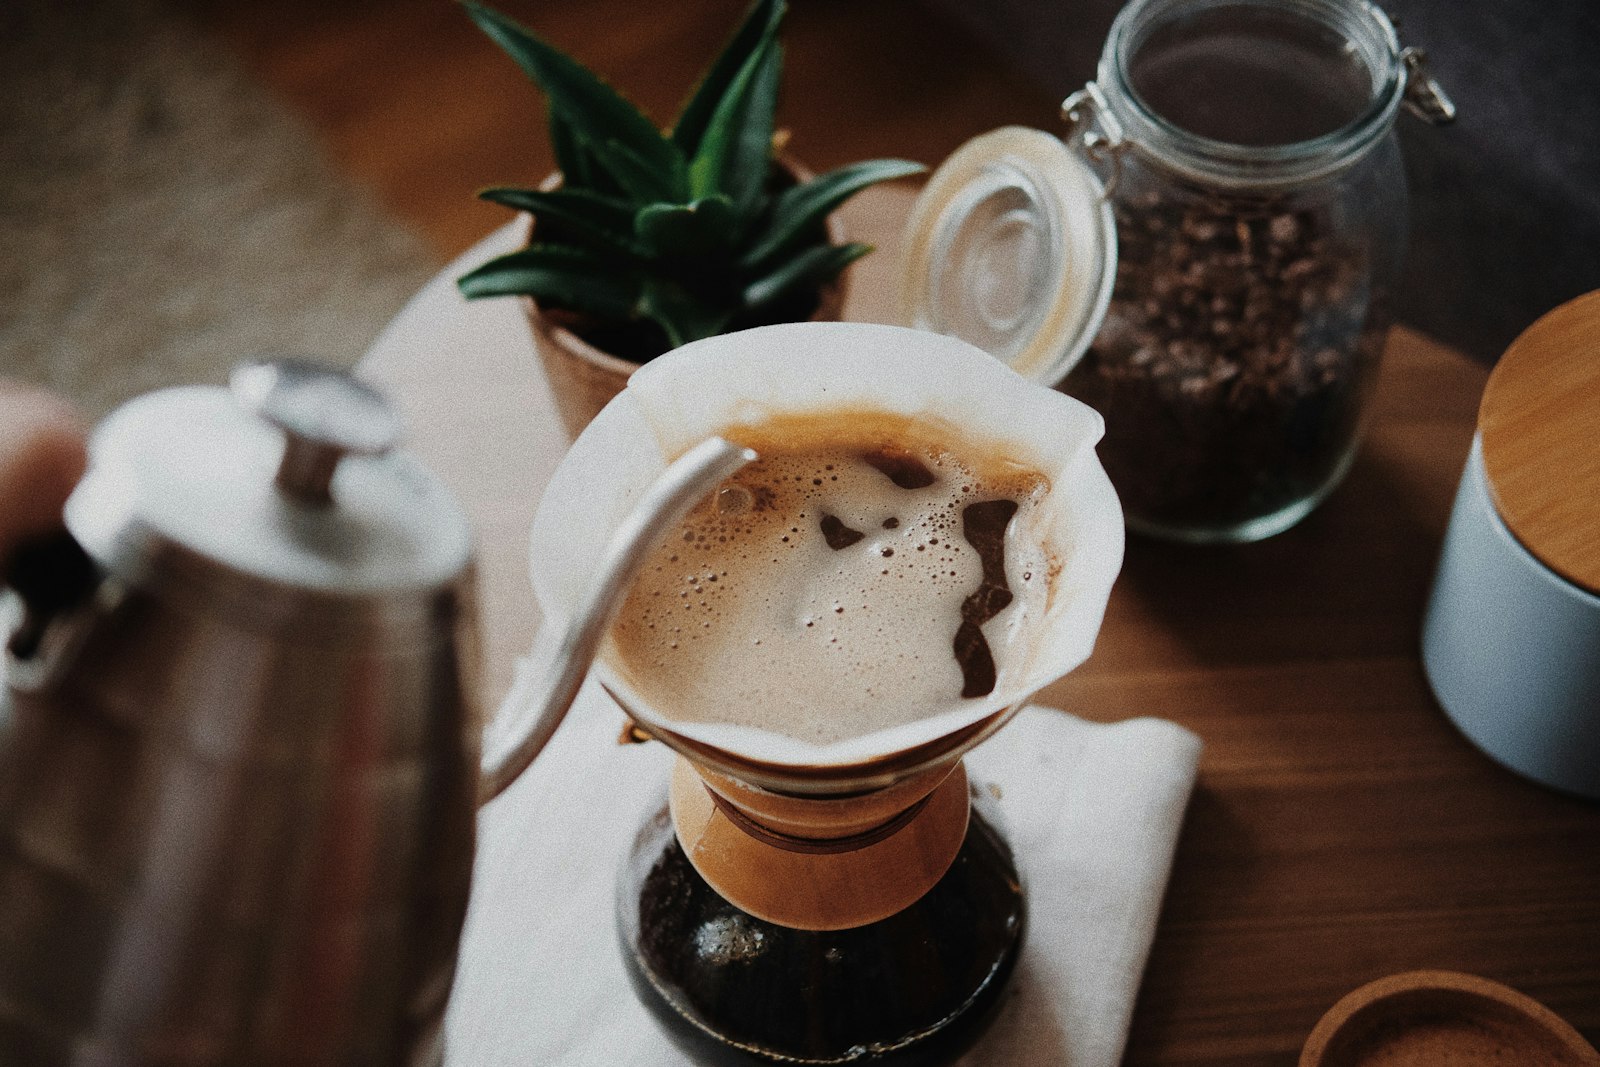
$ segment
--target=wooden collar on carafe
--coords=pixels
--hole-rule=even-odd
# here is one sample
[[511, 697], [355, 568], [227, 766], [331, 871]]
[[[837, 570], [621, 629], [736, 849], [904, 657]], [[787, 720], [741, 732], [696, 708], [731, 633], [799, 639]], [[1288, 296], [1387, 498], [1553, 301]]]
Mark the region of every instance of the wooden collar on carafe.
[[884, 789], [845, 797], [800, 797], [767, 791], [679, 758], [672, 777], [671, 810], [677, 836], [691, 862], [713, 888], [737, 907], [759, 918], [797, 929], [830, 930], [861, 926], [893, 915], [916, 901], [947, 872], [965, 837], [969, 812], [968, 784], [960, 762], [923, 771]]

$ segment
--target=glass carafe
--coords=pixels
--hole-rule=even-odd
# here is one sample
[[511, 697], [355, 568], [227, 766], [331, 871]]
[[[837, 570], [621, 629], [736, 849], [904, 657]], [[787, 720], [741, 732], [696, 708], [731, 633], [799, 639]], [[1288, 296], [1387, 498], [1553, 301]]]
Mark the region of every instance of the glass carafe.
[[[949, 1063], [978, 1035], [998, 1004], [1023, 942], [1024, 894], [1007, 843], [972, 799], [961, 756], [1003, 726], [1031, 696], [1088, 657], [1122, 556], [1123, 530], [1115, 495], [1093, 452], [1101, 420], [1080, 402], [1026, 380], [973, 346], [929, 333], [860, 323], [808, 323], [764, 328], [697, 342], [643, 368], [574, 443], [552, 478], [531, 529], [534, 589], [556, 633], [589, 595], [596, 546], [605, 544], [666, 463], [717, 435], [781, 460], [798, 440], [844, 442], [809, 483], [819, 487], [867, 469], [866, 495], [889, 504], [837, 504], [850, 523], [769, 483], [731, 481], [700, 502], [702, 525], [669, 530], [643, 572], [668, 576], [664, 587], [640, 578], [594, 665], [593, 676], [643, 732], [678, 753], [668, 807], [647, 821], [624, 868], [616, 907], [624, 956], [640, 996], [672, 1038], [701, 1063]], [[997, 529], [980, 475], [909, 478], [914, 452], [931, 434], [955, 457], [984, 458], [1030, 485], [1027, 511], [1012, 507]], [[918, 582], [917, 551], [960, 537], [971, 547], [926, 552], [949, 596], [934, 602], [891, 593], [809, 611], [842, 588], [827, 575], [888, 575], [891, 556]], [[689, 631], [698, 636], [731, 588], [777, 610], [703, 658], [674, 622], [645, 609], [658, 596], [671, 617], [699, 609]], [[1011, 634], [986, 683], [969, 695], [963, 633]], [[724, 562], [713, 569], [697, 552], [728, 541], [742, 560], [793, 550], [827, 565], [788, 572]], [[900, 506], [937, 482], [928, 499], [961, 518], [905, 541], [925, 520]], [[1013, 586], [1039, 577], [1049, 593], [1002, 619]], [[778, 515], [759, 536], [718, 516]], [[663, 640], [641, 653], [628, 646], [659, 625]], [[790, 680], [774, 689], [740, 687], [745, 678]], [[1011, 534], [1025, 541], [1022, 557], [1001, 545]]]
[[[733, 871], [720, 861], [716, 827], [695, 831], [695, 801], [729, 819], [729, 800], [706, 801], [715, 774], [704, 782], [685, 760], [675, 778], [673, 797], [642, 828], [623, 866], [618, 888], [617, 921], [625, 965], [637, 994], [673, 1041], [698, 1063], [734, 1065], [776, 1063], [933, 1065], [950, 1063], [973, 1043], [993, 1017], [1022, 946], [1025, 908], [1022, 888], [1007, 841], [970, 793], [960, 764], [919, 776], [939, 783], [932, 795], [914, 800], [904, 789], [888, 808], [910, 801], [912, 806], [863, 831], [848, 824], [861, 799], [783, 798], [782, 803], [805, 805], [814, 817], [831, 807], [848, 835], [820, 839], [773, 827], [761, 813], [733, 815], [721, 834], [751, 835], [749, 849]], [[812, 903], [799, 898], [791, 866], [835, 868], [851, 899]], [[928, 888], [921, 867], [944, 864], [944, 842], [956, 845], [954, 857]], [[754, 915], [739, 904], [761, 910], [776, 903], [779, 914]], [[820, 820], [811, 819], [806, 833], [821, 832]]]

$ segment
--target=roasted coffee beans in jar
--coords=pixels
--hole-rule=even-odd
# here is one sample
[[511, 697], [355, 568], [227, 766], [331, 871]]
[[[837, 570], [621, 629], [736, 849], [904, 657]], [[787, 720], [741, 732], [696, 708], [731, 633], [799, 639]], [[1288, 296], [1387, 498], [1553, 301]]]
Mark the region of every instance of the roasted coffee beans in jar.
[[1350, 464], [1369, 411], [1406, 237], [1408, 195], [1393, 127], [1402, 106], [1437, 122], [1453, 113], [1414, 50], [1402, 50], [1384, 13], [1361, 0], [1134, 0], [1119, 16], [1102, 51], [1097, 80], [1068, 100], [1066, 110], [1079, 142], [1106, 174], [1116, 225], [1119, 259], [1109, 308], [1094, 342], [1059, 388], [1099, 409], [1107, 424], [1100, 454], [1122, 498], [1129, 526], [1153, 535], [1194, 542], [1252, 541], [1282, 531], [1307, 514], [1336, 486]]

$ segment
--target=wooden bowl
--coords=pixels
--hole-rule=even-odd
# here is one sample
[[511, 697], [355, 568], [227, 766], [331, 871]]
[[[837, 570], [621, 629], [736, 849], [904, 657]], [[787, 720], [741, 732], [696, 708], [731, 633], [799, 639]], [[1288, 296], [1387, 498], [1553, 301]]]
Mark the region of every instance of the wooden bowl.
[[1445, 971], [1418, 971], [1389, 976], [1362, 987], [1344, 997], [1322, 1017], [1303, 1047], [1299, 1067], [1443, 1067], [1447, 1065], [1542, 1065], [1546, 1067], [1600, 1067], [1600, 1054], [1569, 1024], [1535, 1000], [1504, 985], [1477, 976]]

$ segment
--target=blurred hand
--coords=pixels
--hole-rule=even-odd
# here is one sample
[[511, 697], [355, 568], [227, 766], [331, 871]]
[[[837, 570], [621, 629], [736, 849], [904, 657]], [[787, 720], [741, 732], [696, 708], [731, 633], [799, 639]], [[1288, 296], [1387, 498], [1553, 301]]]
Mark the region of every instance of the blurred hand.
[[42, 390], [0, 381], [0, 567], [8, 560], [19, 545], [61, 527], [62, 506], [84, 471], [86, 460], [84, 431], [81, 419], [66, 401]]

